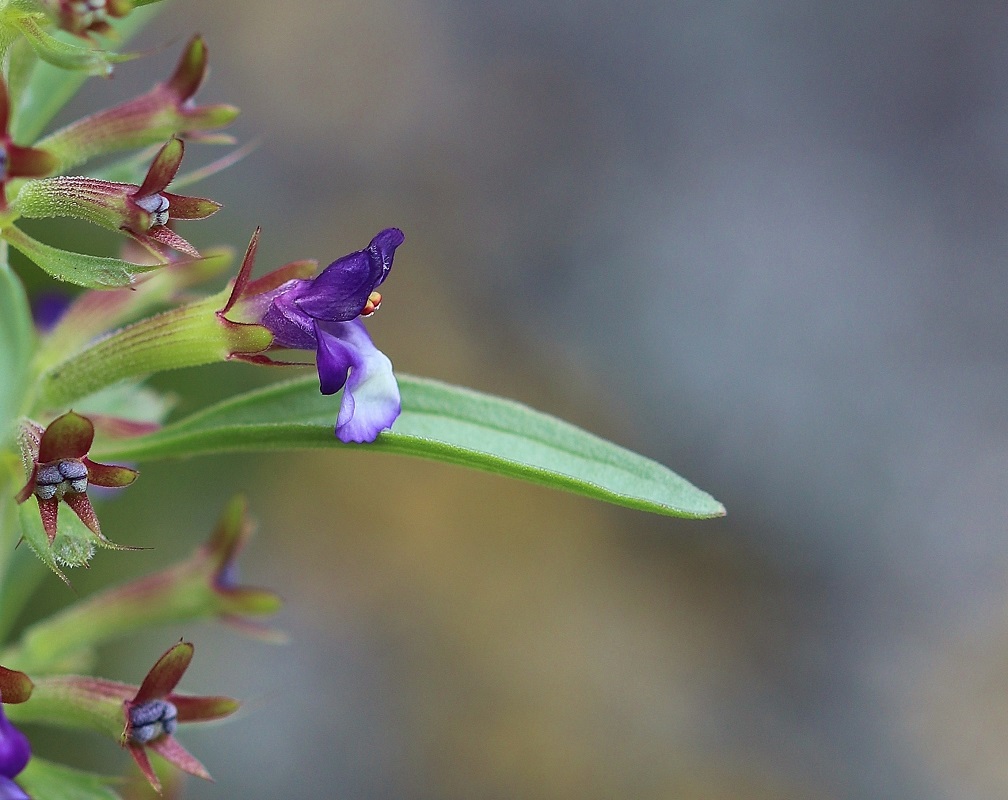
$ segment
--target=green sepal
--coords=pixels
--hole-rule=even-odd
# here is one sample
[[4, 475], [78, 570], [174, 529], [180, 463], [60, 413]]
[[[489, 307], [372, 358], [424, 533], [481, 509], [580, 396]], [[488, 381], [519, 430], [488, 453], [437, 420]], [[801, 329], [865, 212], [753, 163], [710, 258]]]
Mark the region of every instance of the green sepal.
[[69, 507], [62, 503], [59, 507], [56, 538], [50, 544], [44, 528], [36, 499], [31, 496], [17, 508], [22, 537], [44, 564], [69, 586], [70, 582], [62, 568], [87, 567], [97, 548], [114, 549], [132, 549], [114, 543], [102, 535], [96, 534], [85, 525]]
[[70, 252], [37, 241], [13, 225], [3, 230], [0, 236], [39, 267], [56, 279], [88, 288], [116, 288], [130, 286], [138, 275], [160, 268], [164, 265], [139, 265], [116, 258]]
[[130, 287], [116, 290], [103, 289], [91, 291], [78, 296], [49, 332], [41, 336], [35, 362], [36, 368], [40, 371], [47, 369], [81, 350], [96, 337], [178, 301], [187, 290], [228, 271], [233, 260], [233, 251], [228, 248], [215, 248], [205, 251], [202, 259], [171, 263], [144, 275]]
[[225, 361], [237, 354], [254, 354], [264, 350], [272, 343], [273, 334], [263, 326], [230, 322], [217, 313], [227, 300], [229, 289], [219, 294], [193, 304], [173, 309], [139, 321], [120, 330], [45, 371], [39, 379], [37, 405], [50, 409], [68, 406], [74, 401], [120, 380], [173, 369]]
[[123, 784], [122, 778], [104, 776], [72, 768], [68, 766], [33, 756], [26, 768], [16, 777], [16, 781], [32, 798], [59, 798], [59, 800], [120, 800], [120, 795], [112, 789], [112, 785]]
[[382, 432], [371, 445], [345, 445], [334, 437], [333, 426], [339, 404], [337, 397], [321, 396], [315, 376], [278, 384], [232, 398], [143, 436], [112, 442], [106, 440], [95, 451], [105, 458], [132, 460], [236, 451], [358, 447], [371, 451], [418, 456], [480, 469], [562, 489], [620, 505], [670, 516], [705, 519], [726, 513], [718, 501], [662, 465], [555, 418], [515, 402], [426, 379], [398, 375], [403, 410], [390, 431]]
[[16, 723], [38, 722], [63, 728], [93, 730], [119, 741], [125, 725], [123, 700], [129, 697], [135, 689], [127, 685], [79, 675], [54, 675], [34, 677], [35, 689], [27, 702], [5, 708], [8, 717]]
[[10, 216], [37, 219], [68, 217], [87, 221], [113, 231], [120, 230], [130, 217], [131, 211], [127, 195], [137, 190], [134, 186], [102, 182], [88, 177], [60, 176], [24, 180], [10, 204]]

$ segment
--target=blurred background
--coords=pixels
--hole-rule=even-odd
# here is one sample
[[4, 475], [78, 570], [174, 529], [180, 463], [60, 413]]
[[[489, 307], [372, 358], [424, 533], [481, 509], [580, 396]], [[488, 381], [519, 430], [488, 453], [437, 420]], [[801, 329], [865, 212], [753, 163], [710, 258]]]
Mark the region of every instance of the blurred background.
[[[260, 530], [243, 557], [244, 582], [272, 587], [285, 597], [286, 646], [267, 646], [212, 625], [157, 632], [106, 650], [106, 675], [133, 682], [180, 635], [196, 641], [196, 658], [182, 689], [235, 695], [246, 702], [237, 722], [182, 732], [218, 783], [187, 782], [187, 798], [1004, 798], [1008, 793], [1008, 539], [1006, 535], [1008, 226], [1008, 16], [1002, 3], [564, 2], [401, 0], [210, 3], [175, 0], [139, 45], [173, 45], [88, 87], [64, 120], [144, 90], [170, 72], [184, 40], [196, 30], [208, 39], [213, 74], [196, 100], [234, 102], [244, 110], [232, 132], [260, 147], [236, 167], [198, 187], [227, 207], [211, 220], [181, 231], [199, 246], [228, 242], [240, 252], [256, 224], [264, 226], [259, 270], [304, 257], [328, 263], [393, 224], [407, 233], [370, 332], [400, 369], [515, 397], [667, 463], [728, 506], [727, 519], [699, 523], [659, 518], [456, 468], [359, 452], [213, 458], [151, 465], [137, 486], [102, 512], [112, 538], [158, 551], [103, 557], [74, 583], [82, 596], [111, 577], [144, 573], [189, 550], [208, 533], [230, 492], [247, 493]], [[231, 364], [158, 381], [181, 396], [179, 411], [278, 375]], [[221, 154], [205, 144], [186, 151], [190, 166]], [[95, 740], [115, 771], [128, 759]], [[51, 583], [39, 605], [61, 601]]]

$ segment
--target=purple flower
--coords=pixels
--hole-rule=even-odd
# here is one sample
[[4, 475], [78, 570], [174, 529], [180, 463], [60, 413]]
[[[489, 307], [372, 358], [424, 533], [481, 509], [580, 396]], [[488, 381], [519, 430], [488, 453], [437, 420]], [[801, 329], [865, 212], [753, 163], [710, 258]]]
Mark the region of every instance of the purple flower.
[[0, 706], [0, 774], [7, 778], [12, 778], [22, 771], [29, 761], [31, 754], [31, 749], [27, 737], [10, 722], [2, 712], [2, 706]]
[[4, 776], [0, 776], [0, 800], [31, 800], [30, 796], [23, 791], [14, 781]]
[[240, 314], [254, 319], [274, 334], [273, 348], [315, 350], [321, 393], [328, 395], [344, 390], [335, 428], [336, 435], [342, 442], [371, 442], [383, 430], [390, 427], [401, 411], [399, 391], [390, 360], [374, 346], [361, 319], [375, 312], [381, 303], [381, 296], [376, 290], [390, 272], [395, 250], [405, 239], [400, 229], [388, 228], [376, 235], [367, 248], [339, 258], [313, 278], [302, 278], [305, 262], [290, 264], [252, 283], [248, 283], [258, 238], [254, 236], [230, 299], [222, 314], [237, 305]]
[[71, 304], [72, 298], [66, 294], [55, 292], [45, 292], [35, 297], [32, 303], [32, 314], [37, 330], [41, 333], [49, 333], [57, 324]]
[[0, 800], [17, 800], [28, 797], [23, 791], [13, 780], [26, 766], [31, 757], [31, 750], [28, 738], [8, 720], [0, 704]]

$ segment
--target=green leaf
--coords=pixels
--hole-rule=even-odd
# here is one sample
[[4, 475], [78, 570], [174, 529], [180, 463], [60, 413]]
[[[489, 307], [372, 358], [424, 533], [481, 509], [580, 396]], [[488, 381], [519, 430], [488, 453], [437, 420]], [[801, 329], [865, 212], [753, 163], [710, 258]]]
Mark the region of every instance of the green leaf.
[[109, 787], [109, 783], [123, 783], [122, 779], [107, 777], [79, 770], [34, 756], [23, 772], [16, 777], [16, 781], [32, 798], [60, 798], [60, 800], [120, 800], [120, 795]]
[[35, 343], [34, 329], [29, 304], [22, 284], [5, 260], [0, 260], [0, 375], [4, 376], [0, 382], [0, 444], [13, 435], [16, 419], [20, 412], [25, 393], [29, 387], [27, 374]]
[[76, 253], [56, 248], [37, 241], [12, 225], [3, 231], [2, 236], [13, 246], [42, 269], [57, 279], [88, 288], [113, 288], [131, 286], [135, 275], [160, 268], [164, 265], [139, 265], [115, 258]]
[[563, 489], [632, 508], [678, 517], [706, 518], [724, 515], [723, 505], [662, 465], [578, 428], [521, 404], [429, 380], [399, 375], [403, 412], [392, 428], [370, 445], [344, 445], [335, 438], [333, 428], [339, 404], [338, 398], [321, 396], [314, 376], [275, 385], [224, 401], [148, 435], [127, 440], [105, 441], [95, 457], [112, 460], [186, 456], [227, 451], [363, 447], [376, 452], [397, 453], [424, 457], [497, 473]]
[[163, 423], [175, 402], [174, 398], [168, 397], [136, 381], [127, 380], [109, 386], [90, 395], [85, 399], [75, 404], [75, 410], [86, 416], [96, 414], [120, 418], [138, 423]]
[[12, 549], [5, 559], [3, 577], [0, 583], [0, 608], [4, 609], [0, 617], [0, 642], [4, 642], [15, 628], [22, 610], [30, 600], [41, 582], [49, 577], [49, 573], [39, 563], [33, 551], [27, 547], [16, 547], [20, 530], [16, 518], [16, 512], [12, 512], [9, 519], [5, 516], [2, 522], [9, 522], [10, 528], [4, 530], [4, 535], [9, 531], [13, 537], [3, 535], [4, 544]]
[[53, 66], [68, 70], [78, 70], [90, 75], [108, 76], [112, 74], [113, 64], [131, 60], [139, 56], [132, 54], [118, 54], [89, 47], [83, 47], [49, 34], [40, 24], [40, 15], [26, 15], [17, 18], [14, 22], [39, 57]]

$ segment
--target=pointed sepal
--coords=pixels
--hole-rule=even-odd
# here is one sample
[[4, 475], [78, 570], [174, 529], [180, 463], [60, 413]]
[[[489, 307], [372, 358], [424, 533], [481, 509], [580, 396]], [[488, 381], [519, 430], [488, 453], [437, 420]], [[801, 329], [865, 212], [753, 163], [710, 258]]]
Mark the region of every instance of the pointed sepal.
[[28, 675], [23, 672], [0, 666], [0, 702], [11, 704], [23, 703], [30, 698], [34, 685]]

